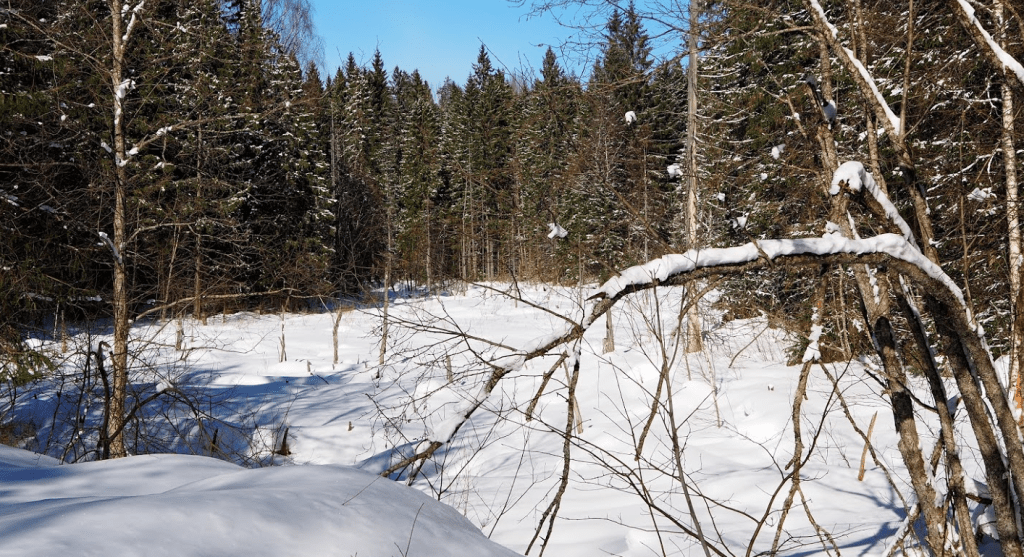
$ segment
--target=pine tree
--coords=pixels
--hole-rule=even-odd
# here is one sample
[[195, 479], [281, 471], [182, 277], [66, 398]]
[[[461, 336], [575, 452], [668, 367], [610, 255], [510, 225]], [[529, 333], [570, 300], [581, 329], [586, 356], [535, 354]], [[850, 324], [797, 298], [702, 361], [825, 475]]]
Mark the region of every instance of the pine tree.
[[445, 231], [442, 235], [442, 251], [447, 254], [445, 275], [463, 281], [468, 280], [469, 275], [467, 249], [469, 241], [469, 208], [468, 203], [466, 174], [469, 168], [469, 149], [468, 120], [463, 109], [465, 93], [461, 87], [449, 78], [438, 91], [438, 108], [440, 112], [440, 168], [441, 192], [439, 196], [438, 207]]
[[[167, 15], [167, 20], [177, 23], [167, 38], [170, 56], [166, 64], [168, 76], [163, 83], [163, 94], [153, 96], [161, 102], [152, 125], [164, 131], [144, 157], [148, 165], [157, 170], [153, 184], [144, 194], [148, 205], [154, 208], [153, 223], [170, 221], [180, 225], [157, 228], [157, 234], [152, 237], [157, 281], [154, 297], [170, 302], [185, 297], [194, 298], [190, 309], [198, 319], [208, 312], [203, 300], [206, 295], [237, 292], [242, 253], [248, 238], [240, 232], [234, 209], [239, 205], [241, 191], [233, 182], [237, 164], [233, 151], [233, 116], [238, 112], [237, 91], [232, 90], [232, 68], [226, 61], [231, 59], [236, 45], [214, 1], [179, 3], [175, 12]], [[181, 124], [197, 120], [205, 122], [195, 127], [195, 133], [173, 133]]]
[[638, 113], [651, 103], [650, 74], [653, 64], [651, 53], [652, 49], [649, 36], [643, 26], [640, 14], [631, 0], [626, 10], [622, 12], [615, 10], [607, 23], [600, 56], [593, 69], [591, 83], [600, 84], [609, 92], [623, 112], [631, 110]]

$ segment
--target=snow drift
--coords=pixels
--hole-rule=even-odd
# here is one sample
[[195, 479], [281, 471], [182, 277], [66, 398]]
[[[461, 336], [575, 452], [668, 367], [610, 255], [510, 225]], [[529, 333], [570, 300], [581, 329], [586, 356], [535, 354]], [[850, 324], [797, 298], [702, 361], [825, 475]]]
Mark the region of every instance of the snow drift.
[[156, 455], [58, 466], [55, 459], [0, 445], [0, 531], [4, 532], [0, 555], [21, 557], [63, 555], [174, 556], [192, 555], [299, 556], [480, 556], [513, 557], [517, 554], [490, 541], [460, 513], [416, 490], [350, 467], [312, 465], [249, 469], [206, 457], [181, 455]]

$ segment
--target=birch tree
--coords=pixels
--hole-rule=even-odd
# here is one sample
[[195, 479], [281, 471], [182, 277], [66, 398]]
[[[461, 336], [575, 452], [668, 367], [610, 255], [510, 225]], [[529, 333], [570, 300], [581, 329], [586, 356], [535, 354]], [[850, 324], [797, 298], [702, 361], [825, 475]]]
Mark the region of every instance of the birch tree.
[[[991, 8], [996, 27], [995, 37], [991, 36], [976, 16], [975, 8], [962, 0], [952, 0], [954, 10], [962, 26], [974, 41], [981, 52], [992, 61], [993, 65], [1001, 70], [1003, 82], [1000, 86], [1002, 103], [1001, 120], [1002, 125], [1001, 144], [1005, 177], [1009, 278], [1011, 295], [1010, 300], [1011, 313], [1015, 316], [1011, 324], [1010, 346], [1009, 383], [1012, 389], [1018, 421], [1024, 420], [1024, 387], [1021, 376], [1022, 363], [1024, 359], [1024, 321], [1020, 318], [1024, 293], [1021, 274], [1024, 267], [1021, 242], [1019, 188], [1017, 170], [1017, 155], [1015, 137], [1015, 126], [1014, 91], [1024, 90], [1024, 66], [1007, 52], [1010, 24], [1010, 18], [1002, 0], [993, 0]], [[1022, 29], [1018, 14], [1017, 29]]]

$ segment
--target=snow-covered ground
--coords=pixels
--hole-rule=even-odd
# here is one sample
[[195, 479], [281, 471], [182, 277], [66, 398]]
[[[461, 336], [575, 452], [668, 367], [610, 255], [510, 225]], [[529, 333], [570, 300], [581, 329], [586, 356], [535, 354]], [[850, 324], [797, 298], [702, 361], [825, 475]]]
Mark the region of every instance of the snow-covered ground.
[[19, 557], [64, 555], [127, 556], [269, 556], [440, 555], [512, 557], [517, 554], [490, 541], [454, 509], [413, 490], [368, 473], [344, 466], [280, 467], [249, 469], [208, 457], [162, 454], [61, 466], [53, 459], [0, 445], [0, 529], [3, 533], [0, 554]]
[[[804, 463], [790, 513], [782, 517], [794, 449], [792, 409], [801, 368], [784, 365], [791, 340], [758, 319], [724, 323], [707, 314], [704, 354], [673, 356], [680, 289], [635, 296], [614, 311], [616, 351], [603, 355], [604, 320], [584, 337], [576, 394], [579, 413], [572, 426], [571, 468], [553, 527], [547, 511], [562, 478], [569, 369], [557, 366], [531, 414], [526, 413], [558, 355], [533, 360], [505, 378], [480, 410], [418, 475], [407, 490], [408, 468], [387, 480], [373, 477], [411, 453], [423, 439], [453, 426], [453, 412], [478, 393], [493, 368], [484, 365], [567, 326], [561, 315], [579, 319], [580, 293], [570, 289], [522, 285], [520, 302], [501, 294], [498, 287], [471, 287], [466, 294], [396, 298], [391, 306], [388, 354], [379, 366], [381, 319], [377, 309], [278, 315], [241, 314], [210, 317], [206, 324], [184, 320], [182, 350], [175, 350], [177, 321], [137, 325], [139, 386], [165, 393], [138, 412], [145, 426], [129, 442], [147, 450], [214, 456], [261, 469], [249, 469], [202, 456], [160, 455], [53, 467], [56, 461], [5, 448], [0, 454], [0, 555], [102, 554], [107, 555], [507, 555], [483, 537], [518, 552], [554, 556], [704, 555], [698, 542], [680, 530], [695, 528], [677, 472], [681, 463], [700, 527], [713, 544], [737, 554], [770, 550], [775, 542], [786, 555], [819, 554], [837, 544], [845, 554], [883, 554], [902, 525], [905, 504], [913, 504], [885, 399], [861, 362], [812, 366], [800, 417]], [[97, 440], [89, 427], [102, 417], [97, 385], [80, 397], [81, 370], [55, 387], [22, 394], [13, 416], [37, 426], [39, 442], [27, 447], [69, 461], [90, 459]], [[664, 408], [644, 433], [663, 367], [670, 373], [680, 451], [674, 451]], [[864, 441], [850, 422], [865, 432], [877, 413], [870, 440], [883, 469], [868, 456], [863, 480], [858, 479]], [[64, 369], [82, 369], [84, 360], [72, 342], [64, 356]], [[85, 434], [68, 443], [77, 415], [85, 415]], [[72, 340], [94, 346], [105, 337], [79, 335]], [[338, 363], [334, 363], [333, 325], [338, 318]], [[40, 345], [59, 356], [58, 343]]]

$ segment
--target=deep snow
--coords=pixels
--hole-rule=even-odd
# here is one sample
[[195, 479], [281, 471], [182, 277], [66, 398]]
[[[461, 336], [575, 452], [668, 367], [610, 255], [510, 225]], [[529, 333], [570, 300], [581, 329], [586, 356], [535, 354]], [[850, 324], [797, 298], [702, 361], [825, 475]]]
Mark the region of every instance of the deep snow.
[[182, 557], [188, 555], [285, 556], [432, 555], [513, 557], [515, 553], [489, 541], [457, 511], [415, 490], [354, 468], [341, 466], [297, 466], [248, 469], [209, 457], [162, 454], [58, 466], [57, 460], [0, 445], [0, 530], [3, 534], [0, 555], [16, 557], [67, 555]]
[[[143, 413], [153, 438], [137, 437], [148, 449], [213, 455], [264, 468], [250, 470], [207, 457], [163, 455], [59, 466], [7, 448], [0, 453], [0, 531], [5, 532], [1, 555], [105, 554], [401, 555], [412, 532], [411, 555], [513, 555], [488, 543], [484, 536], [524, 554], [556, 489], [561, 471], [568, 370], [557, 367], [531, 415], [525, 413], [557, 356], [533, 360], [503, 380], [483, 408], [412, 482], [427, 498], [391, 480], [374, 478], [426, 439], [446, 430], [492, 370], [479, 360], [502, 362], [566, 327], [563, 317], [581, 319], [581, 302], [595, 291], [519, 284], [523, 300], [514, 302], [510, 285], [481, 285], [460, 294], [395, 297], [390, 308], [390, 345], [385, 365], [377, 365], [381, 321], [376, 309], [277, 315], [238, 314], [183, 321], [184, 349], [174, 350], [176, 321], [136, 325], [134, 338], [149, 342], [136, 383], [168, 392]], [[804, 444], [812, 452], [801, 472], [803, 491], [780, 529], [780, 508], [790, 485], [786, 481], [794, 445], [790, 412], [801, 367], [784, 364], [798, 340], [758, 319], [723, 322], [717, 313], [705, 311], [705, 353], [668, 361], [682, 446], [681, 459], [705, 533], [737, 553], [769, 550], [777, 534], [782, 555], [822, 554], [826, 544], [808, 520], [808, 511], [846, 554], [882, 554], [900, 528], [912, 496], [897, 449], [891, 414], [866, 361], [812, 367], [801, 420]], [[616, 351], [602, 355], [603, 322], [584, 336], [577, 393], [581, 431], [573, 427], [572, 473], [544, 555], [572, 557], [703, 554], [699, 545], [678, 528], [693, 525], [676, 478], [666, 421], [655, 419], [638, 462], [635, 449], [650, 411], [662, 364], [662, 340], [671, 355], [682, 289], [666, 288], [630, 297], [613, 311]], [[61, 407], [57, 406], [54, 381], [24, 395], [13, 415], [37, 425], [40, 441], [28, 448], [86, 461], [97, 439], [90, 431], [70, 445], [55, 440], [68, 438], [75, 390], [65, 381]], [[864, 440], [855, 432], [836, 395], [842, 393], [851, 418], [863, 432], [877, 412], [871, 444], [896, 484], [868, 456], [864, 481], [857, 481]], [[64, 356], [66, 369], [81, 369], [83, 346], [73, 344]], [[87, 426], [98, 423], [98, 400], [84, 396]], [[201, 411], [170, 403], [176, 393], [186, 394]], [[332, 327], [338, 318], [339, 362], [333, 363]], [[58, 353], [59, 343], [39, 340], [36, 346]], [[97, 343], [103, 337], [78, 334], [72, 341]], [[278, 455], [286, 427], [290, 456]], [[638, 491], [665, 513], [652, 512]], [[536, 556], [547, 526], [529, 554]], [[450, 336], [460, 329], [476, 340]], [[287, 360], [281, 361], [282, 334]]]

